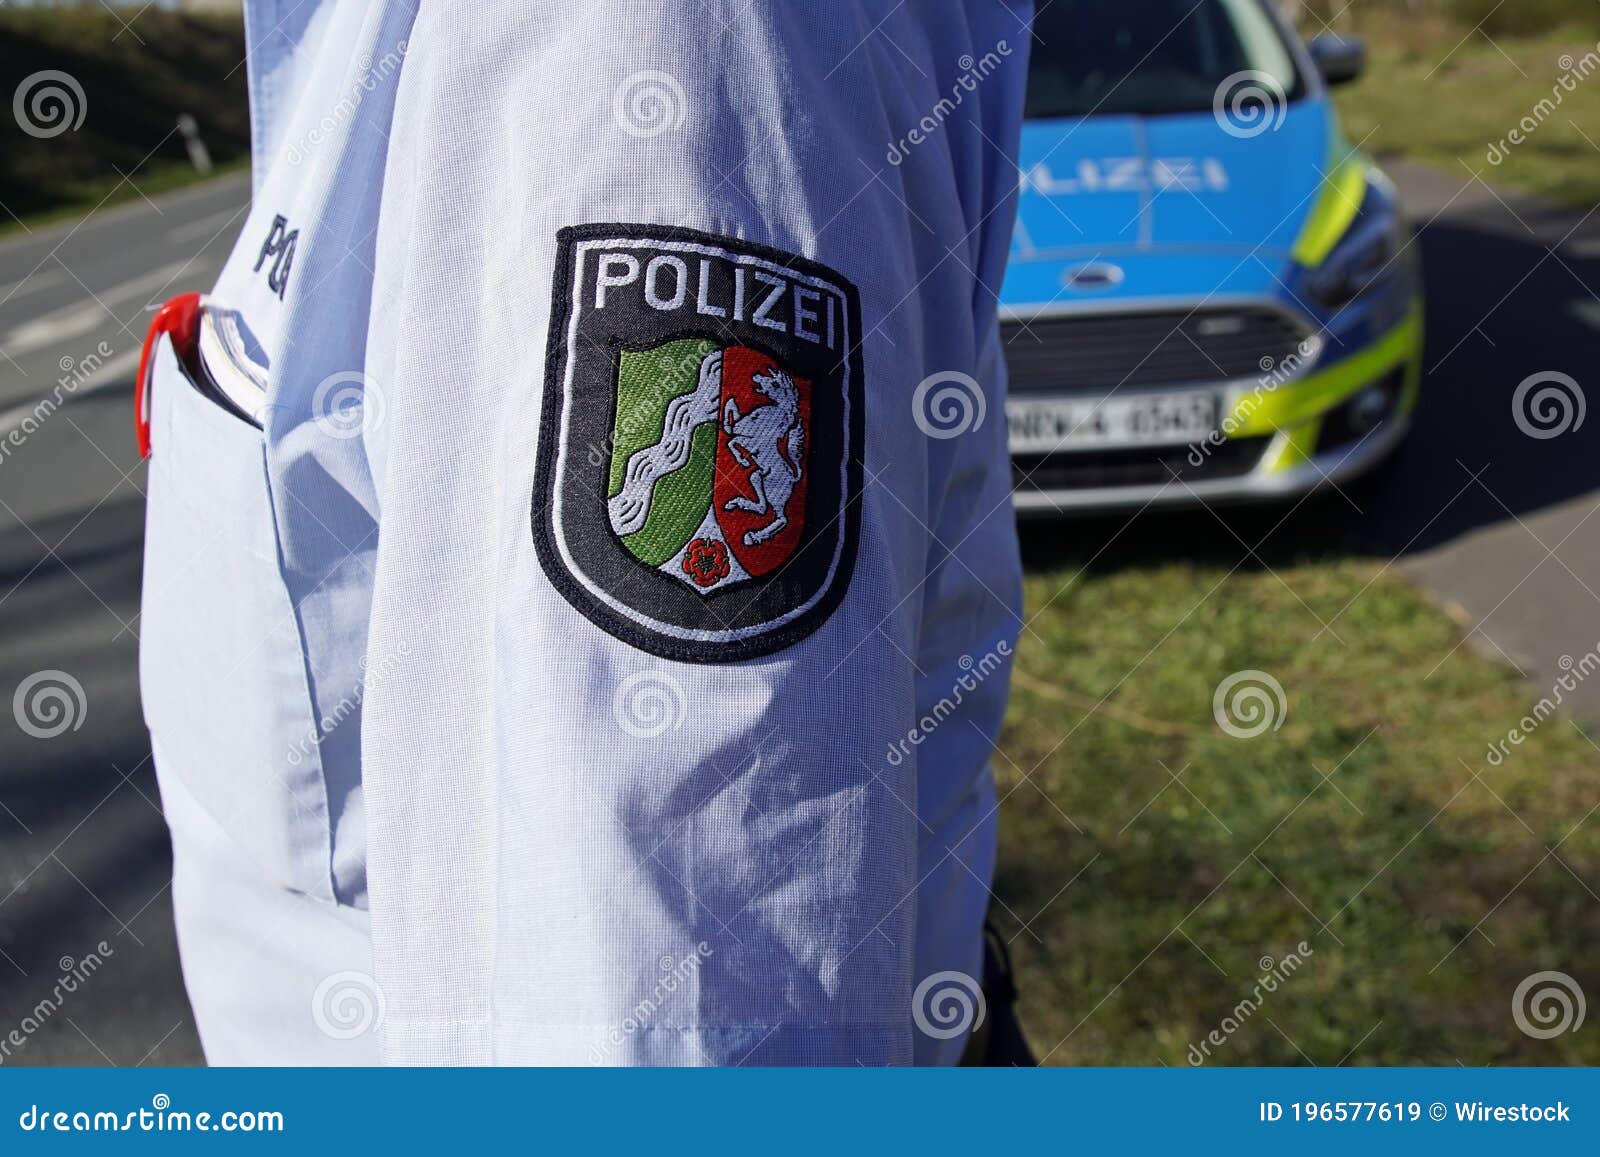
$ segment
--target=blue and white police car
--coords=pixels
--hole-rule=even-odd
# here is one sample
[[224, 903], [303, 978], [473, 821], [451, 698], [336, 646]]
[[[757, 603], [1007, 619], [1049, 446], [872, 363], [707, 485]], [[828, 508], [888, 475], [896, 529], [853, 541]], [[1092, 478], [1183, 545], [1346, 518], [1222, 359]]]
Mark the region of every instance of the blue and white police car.
[[1017, 508], [1024, 513], [1283, 498], [1351, 478], [1380, 461], [1403, 437], [1419, 390], [1422, 330], [1421, 285], [1415, 245], [1389, 179], [1342, 134], [1328, 89], [1357, 78], [1365, 64], [1361, 43], [1327, 35], [1303, 44], [1267, 0], [1054, 0], [1038, 9], [1021, 148], [1018, 220], [1000, 303], [1010, 386], [1007, 414]]

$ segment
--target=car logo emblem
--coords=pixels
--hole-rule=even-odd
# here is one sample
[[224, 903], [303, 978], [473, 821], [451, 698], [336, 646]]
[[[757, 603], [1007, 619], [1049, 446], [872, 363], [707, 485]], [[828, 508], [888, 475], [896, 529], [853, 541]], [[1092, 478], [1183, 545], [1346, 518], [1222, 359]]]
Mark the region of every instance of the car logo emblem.
[[1121, 267], [1106, 263], [1092, 263], [1066, 270], [1061, 281], [1066, 289], [1082, 292], [1092, 292], [1116, 287], [1124, 281], [1125, 274]]

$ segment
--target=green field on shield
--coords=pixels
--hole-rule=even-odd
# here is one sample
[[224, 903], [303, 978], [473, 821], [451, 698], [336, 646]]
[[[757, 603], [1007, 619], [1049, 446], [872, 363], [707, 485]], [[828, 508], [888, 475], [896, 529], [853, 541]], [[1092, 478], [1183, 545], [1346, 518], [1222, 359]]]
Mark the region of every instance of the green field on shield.
[[[621, 490], [627, 462], [635, 452], [660, 442], [667, 405], [675, 398], [696, 388], [701, 361], [718, 347], [703, 338], [672, 341], [648, 351], [621, 353], [608, 495], [614, 496]], [[715, 452], [715, 423], [705, 423], [694, 433], [690, 458], [685, 467], [658, 481], [646, 526], [623, 539], [624, 545], [646, 565], [657, 566], [671, 558], [700, 525], [711, 503]]]

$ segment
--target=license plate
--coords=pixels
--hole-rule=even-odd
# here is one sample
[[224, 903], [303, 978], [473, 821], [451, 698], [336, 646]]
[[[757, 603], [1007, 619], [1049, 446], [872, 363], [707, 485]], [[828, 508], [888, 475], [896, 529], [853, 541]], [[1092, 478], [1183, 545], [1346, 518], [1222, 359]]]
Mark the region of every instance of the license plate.
[[1217, 429], [1220, 405], [1214, 393], [1192, 392], [1178, 394], [1137, 396], [1132, 398], [1009, 400], [1006, 406], [1011, 453], [1018, 454], [1039, 454], [1095, 448], [1150, 445], [1182, 445], [1202, 441]]

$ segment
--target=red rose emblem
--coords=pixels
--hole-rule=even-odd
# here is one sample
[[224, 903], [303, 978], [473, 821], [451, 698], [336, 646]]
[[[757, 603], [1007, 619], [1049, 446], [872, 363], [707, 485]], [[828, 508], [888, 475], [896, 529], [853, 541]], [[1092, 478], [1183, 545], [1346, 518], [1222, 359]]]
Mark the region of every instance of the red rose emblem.
[[709, 587], [726, 577], [730, 571], [728, 552], [724, 543], [718, 540], [701, 538], [689, 542], [682, 563], [682, 569], [700, 586]]

